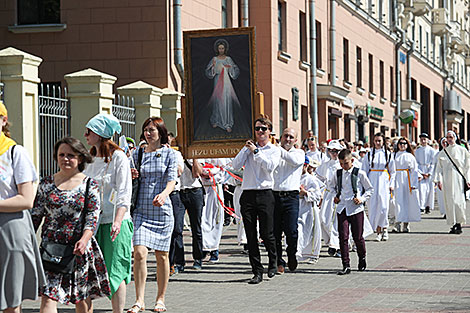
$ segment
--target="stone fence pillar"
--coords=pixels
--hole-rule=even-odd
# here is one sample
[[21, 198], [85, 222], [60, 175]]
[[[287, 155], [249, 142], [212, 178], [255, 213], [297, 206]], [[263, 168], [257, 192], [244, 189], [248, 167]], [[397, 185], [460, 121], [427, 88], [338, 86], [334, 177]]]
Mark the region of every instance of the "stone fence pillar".
[[[141, 132], [141, 127], [143, 123], [148, 117], [153, 116], [161, 117], [161, 111], [162, 107], [161, 102], [161, 97], [163, 93], [162, 89], [149, 84], [142, 81], [136, 81], [136, 82], [123, 86], [117, 88], [118, 95], [133, 97], [134, 101], [136, 117], [136, 141], [139, 141], [139, 137]], [[167, 122], [165, 119], [165, 123]]]
[[11, 131], [13, 139], [19, 144], [23, 145], [27, 149], [36, 168], [39, 168], [39, 132], [38, 85], [40, 81], [38, 74], [38, 68], [42, 61], [39, 57], [24, 52], [11, 47], [0, 50], [0, 63], [1, 79], [4, 84], [4, 96], [5, 104], [8, 110], [8, 120], [12, 123]]
[[83, 135], [85, 131], [85, 126], [89, 119], [99, 113], [103, 113], [112, 114], [112, 106], [114, 99], [113, 86], [117, 78], [90, 68], [63, 76], [68, 84], [68, 95], [70, 99], [71, 131], [72, 136], [83, 141]]
[[164, 120], [167, 127], [168, 131], [173, 133], [177, 137], [177, 121], [181, 116], [181, 98], [183, 94], [176, 91], [166, 88], [163, 89], [163, 93], [161, 101], [162, 105], [161, 116]]

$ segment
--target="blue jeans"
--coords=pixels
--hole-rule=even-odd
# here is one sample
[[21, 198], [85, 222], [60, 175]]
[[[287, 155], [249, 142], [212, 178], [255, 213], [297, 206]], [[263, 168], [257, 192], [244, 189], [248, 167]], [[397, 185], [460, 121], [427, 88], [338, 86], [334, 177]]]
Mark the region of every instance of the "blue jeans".
[[184, 219], [185, 207], [181, 201], [179, 191], [175, 191], [170, 194], [171, 203], [172, 201], [174, 220], [174, 228], [172, 234], [170, 245], [169, 256], [170, 265], [180, 265], [184, 266], [184, 252], [183, 235]]
[[298, 191], [294, 191], [280, 192], [274, 191], [275, 204], [274, 215], [274, 234], [276, 241], [276, 248], [278, 263], [278, 265], [286, 266], [286, 262], [282, 258], [282, 233], [284, 232], [287, 244], [286, 251], [288, 256], [294, 257], [297, 251], [298, 235], [299, 198], [299, 194]]
[[[200, 188], [186, 189], [180, 191], [180, 197], [183, 204], [188, 213], [190, 221], [190, 225], [192, 234], [192, 254], [194, 260], [202, 260], [203, 256], [202, 231], [201, 224], [202, 212], [204, 204], [203, 188], [201, 186]], [[184, 261], [184, 252], [182, 249], [183, 257]]]

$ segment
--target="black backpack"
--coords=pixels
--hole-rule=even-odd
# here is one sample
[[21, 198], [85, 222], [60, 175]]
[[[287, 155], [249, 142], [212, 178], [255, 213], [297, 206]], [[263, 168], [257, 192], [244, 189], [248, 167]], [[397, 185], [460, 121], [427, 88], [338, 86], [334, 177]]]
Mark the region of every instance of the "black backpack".
[[[351, 182], [354, 195], [354, 197], [357, 197], [357, 188], [358, 176], [359, 168], [355, 167], [354, 167], [352, 171], [352, 173]], [[342, 175], [343, 169], [338, 169], [336, 175], [337, 173], [337, 181], [336, 189], [337, 191], [336, 196], [339, 200], [341, 194], [342, 184]]]

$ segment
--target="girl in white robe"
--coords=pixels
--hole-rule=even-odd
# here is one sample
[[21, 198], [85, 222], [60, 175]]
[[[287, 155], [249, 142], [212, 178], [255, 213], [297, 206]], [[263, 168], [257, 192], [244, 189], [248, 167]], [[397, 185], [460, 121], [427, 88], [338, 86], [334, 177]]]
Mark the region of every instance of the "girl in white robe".
[[[223, 172], [216, 166], [224, 166], [222, 160], [218, 159], [208, 159], [203, 169], [202, 181], [206, 192], [205, 197], [205, 205], [203, 209], [201, 220], [201, 224], [203, 244], [203, 251], [210, 252], [210, 262], [218, 262], [219, 246], [223, 231], [224, 215], [224, 209], [222, 205], [223, 201], [223, 189], [221, 183], [220, 183], [223, 178]], [[214, 181], [209, 177], [213, 175]]]
[[[470, 153], [464, 148], [456, 144], [457, 137], [454, 131], [447, 131], [446, 136], [448, 146], [437, 154], [437, 161], [434, 181], [438, 184], [438, 186], [443, 192], [447, 224], [453, 226], [449, 233], [458, 234], [462, 233], [461, 225], [466, 222], [465, 207], [466, 209], [466, 197], [464, 191], [464, 182], [462, 177], [458, 172], [448, 157], [450, 156], [466, 179], [468, 183], [470, 180]], [[449, 156], [445, 153], [446, 151]]]
[[436, 151], [427, 144], [427, 138], [422, 134], [420, 138], [421, 142], [421, 145], [415, 152], [416, 161], [418, 162], [418, 170], [421, 176], [423, 176], [419, 180], [419, 187], [418, 192], [421, 210], [428, 214], [434, 207], [434, 183], [431, 176], [434, 172], [434, 163]]
[[[406, 138], [399, 138], [397, 146], [397, 150], [394, 155], [394, 159], [396, 168], [395, 185], [394, 193], [395, 199], [395, 216], [396, 220], [395, 229], [397, 231], [409, 232], [409, 222], [421, 222], [421, 217], [420, 206], [418, 196], [418, 165], [409, 142]], [[403, 229], [401, 229], [401, 223], [403, 223]]]
[[318, 204], [320, 202], [324, 185], [317, 177], [308, 173], [307, 168], [311, 164], [306, 164], [305, 163], [301, 180], [298, 226], [298, 238], [297, 259], [300, 261], [308, 258], [308, 263], [313, 264], [317, 263], [319, 258], [321, 246], [321, 225]]
[[366, 154], [362, 163], [362, 168], [367, 174], [374, 188], [374, 192], [369, 200], [367, 205], [368, 209], [369, 219], [372, 227], [376, 232], [377, 234], [376, 241], [384, 241], [388, 240], [388, 225], [389, 227], [388, 216], [391, 193], [393, 190], [395, 175], [395, 164], [390, 152], [384, 149], [385, 138], [383, 134], [379, 133], [374, 136], [374, 147]]

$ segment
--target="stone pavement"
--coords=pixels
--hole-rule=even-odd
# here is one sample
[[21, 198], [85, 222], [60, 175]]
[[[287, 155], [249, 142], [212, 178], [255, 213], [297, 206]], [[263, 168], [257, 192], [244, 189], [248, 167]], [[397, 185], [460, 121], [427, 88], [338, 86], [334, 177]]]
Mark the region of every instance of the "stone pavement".
[[[364, 272], [357, 272], [357, 257], [355, 253], [351, 253], [352, 274], [345, 276], [338, 276], [334, 273], [342, 267], [340, 259], [329, 257], [323, 247], [320, 261], [316, 265], [300, 264], [297, 272], [277, 275], [272, 279], [266, 278], [260, 285], [248, 285], [246, 281], [252, 277], [247, 256], [240, 253], [242, 249], [236, 243], [236, 227], [232, 225], [225, 230], [220, 249], [220, 262], [215, 264], [204, 263], [203, 270], [196, 271], [191, 268], [191, 255], [190, 234], [185, 231], [185, 242], [187, 265], [185, 272], [171, 277], [166, 299], [166, 304], [169, 312], [351, 312], [470, 312], [470, 225], [465, 226], [462, 235], [448, 235], [449, 228], [436, 210], [429, 215], [424, 215], [421, 223], [411, 223], [411, 233], [391, 234], [388, 242], [374, 242], [374, 235], [366, 238], [368, 269]], [[149, 261], [146, 295], [147, 312], [153, 308], [156, 293], [155, 270], [155, 260], [153, 256]], [[94, 300], [95, 312], [110, 312], [110, 302], [106, 299]], [[38, 312], [39, 301], [24, 301], [23, 312]], [[134, 283], [129, 284], [126, 308], [134, 302]], [[73, 306], [59, 305], [59, 312], [74, 312]], [[268, 264], [266, 254], [262, 247], [264, 264]]]

